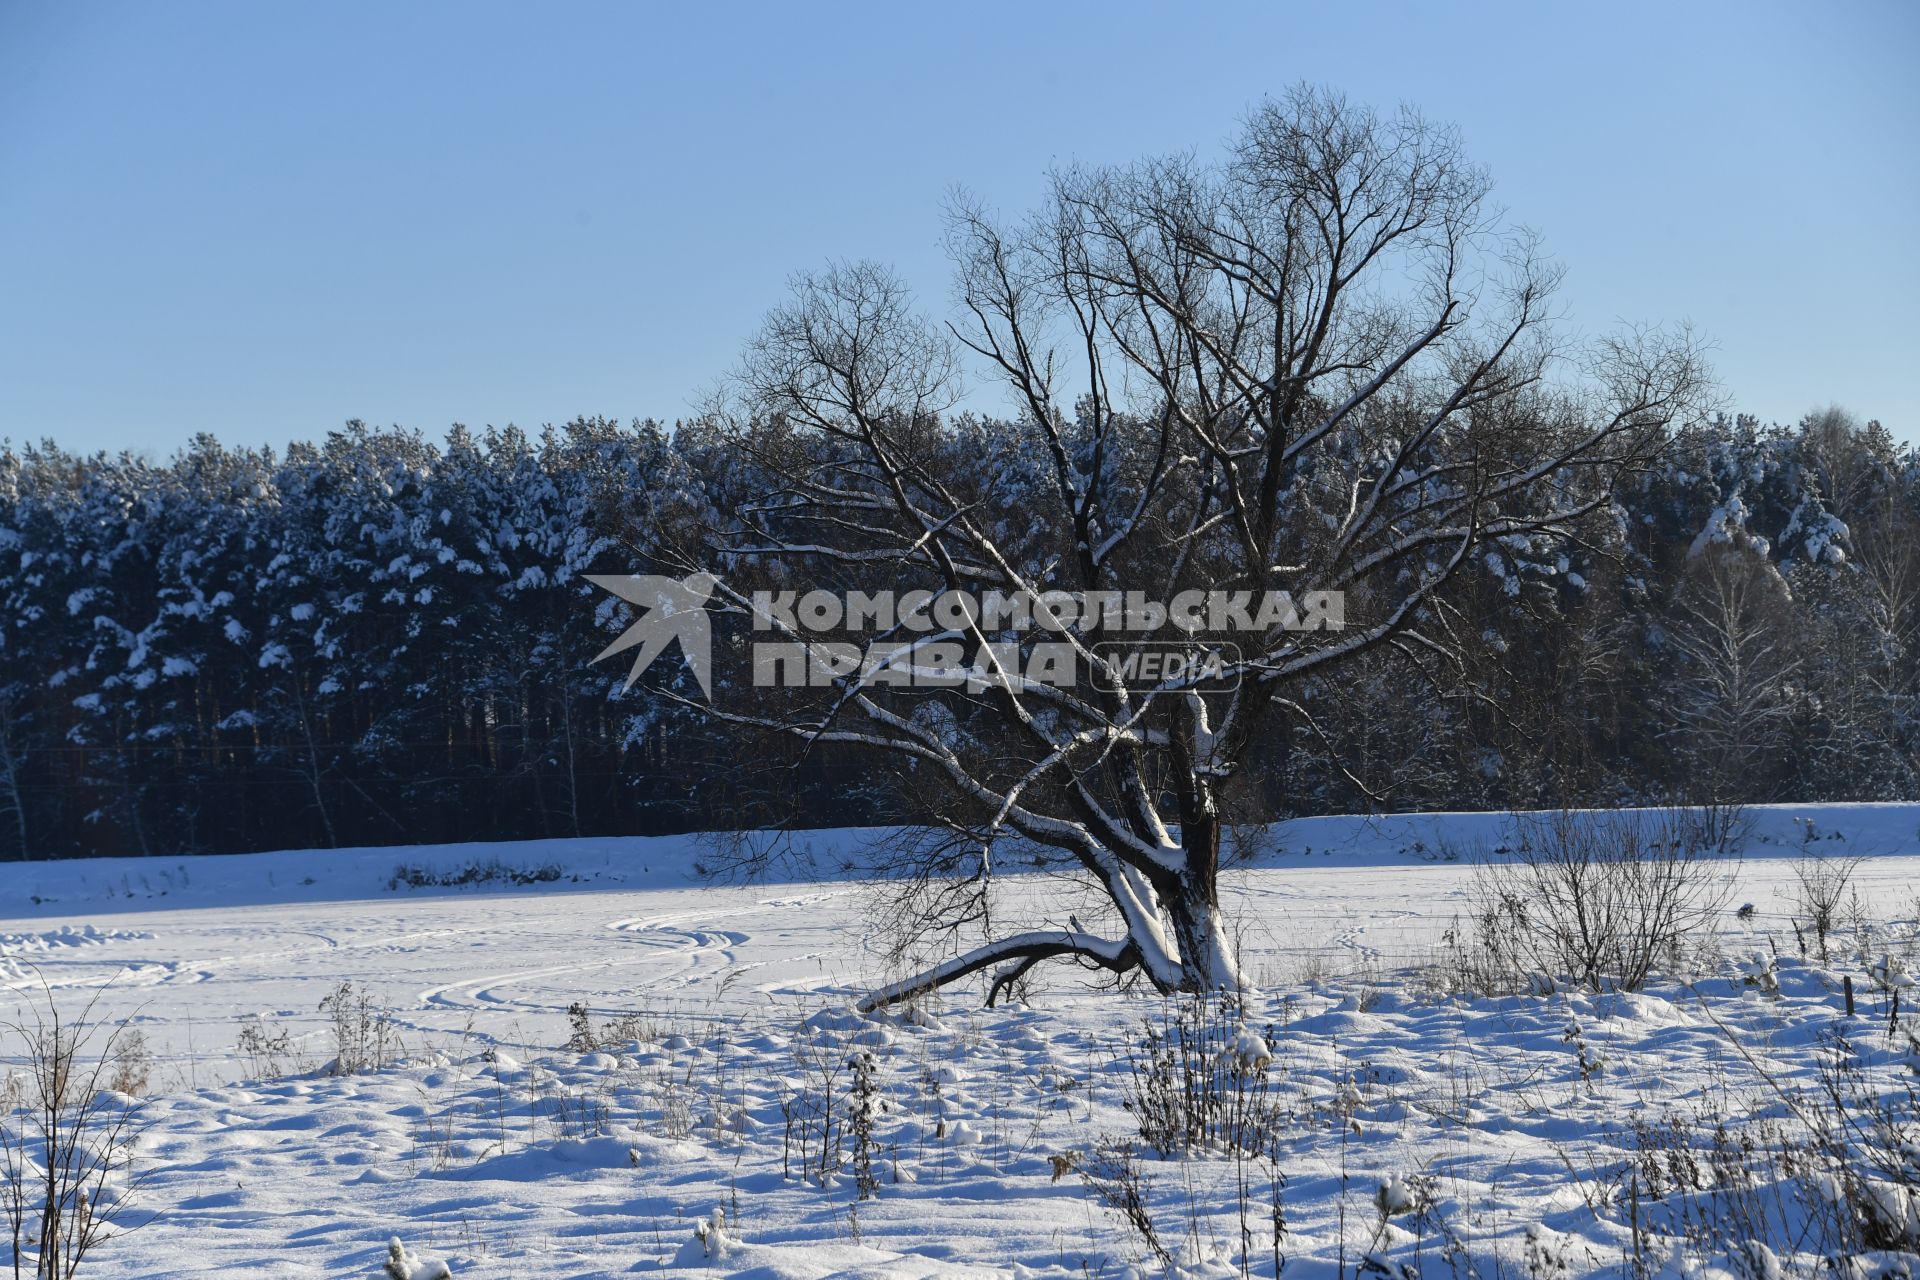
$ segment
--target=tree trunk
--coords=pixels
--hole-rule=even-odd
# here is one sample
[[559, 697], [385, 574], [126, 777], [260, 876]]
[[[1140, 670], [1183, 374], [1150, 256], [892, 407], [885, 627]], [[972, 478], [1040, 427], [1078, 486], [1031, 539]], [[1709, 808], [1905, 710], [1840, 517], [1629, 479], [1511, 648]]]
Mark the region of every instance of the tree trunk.
[[1188, 867], [1162, 894], [1180, 951], [1182, 992], [1203, 992], [1240, 988], [1243, 984], [1220, 909], [1218, 883], [1221, 832], [1219, 820], [1209, 817], [1190, 823], [1185, 831]]

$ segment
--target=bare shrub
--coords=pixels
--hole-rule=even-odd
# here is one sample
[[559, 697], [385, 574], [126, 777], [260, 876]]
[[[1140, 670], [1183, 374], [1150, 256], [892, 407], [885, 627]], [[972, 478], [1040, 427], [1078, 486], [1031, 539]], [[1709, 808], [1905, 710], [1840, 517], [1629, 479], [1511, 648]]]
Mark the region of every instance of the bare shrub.
[[1745, 805], [1733, 800], [1719, 799], [1710, 794], [1698, 802], [1677, 808], [1674, 812], [1683, 828], [1701, 847], [1728, 853], [1738, 846], [1748, 833], [1750, 825]]
[[549, 1124], [555, 1137], [563, 1141], [582, 1141], [611, 1132], [612, 1118], [607, 1092], [571, 1088], [557, 1078], [536, 1081], [530, 1105], [535, 1124], [543, 1119]]
[[1196, 1152], [1262, 1153], [1269, 1150], [1283, 1118], [1272, 1088], [1271, 1026], [1263, 1036], [1244, 1025], [1244, 1008], [1229, 994], [1168, 999], [1157, 1018], [1145, 1019], [1141, 1038], [1128, 1042], [1126, 1056], [1131, 1073], [1123, 1104], [1133, 1116], [1143, 1141], [1164, 1158]]
[[398, 863], [388, 880], [388, 891], [395, 891], [402, 887], [458, 887], [501, 884], [521, 887], [560, 881], [565, 873], [555, 864], [529, 865], [508, 865], [496, 858], [485, 861], [471, 861], [459, 868], [433, 868], [422, 864]]
[[242, 1017], [236, 1051], [246, 1062], [247, 1078], [256, 1081], [272, 1081], [281, 1077], [294, 1055], [290, 1033], [283, 1027], [270, 1027], [257, 1013]]
[[1677, 968], [1724, 903], [1726, 883], [1696, 828], [1678, 813], [1561, 810], [1517, 816], [1511, 857], [1479, 865], [1470, 890], [1474, 932], [1466, 943], [1477, 953], [1469, 967], [1484, 979], [1530, 986], [1563, 976], [1590, 990], [1636, 990], [1661, 968]]
[[857, 1055], [844, 1052], [834, 1037], [826, 1036], [817, 1044], [803, 1025], [794, 1041], [794, 1057], [801, 1074], [801, 1084], [783, 1094], [780, 1105], [784, 1128], [782, 1150], [783, 1177], [795, 1177], [794, 1165], [797, 1160], [799, 1180], [824, 1184], [845, 1166], [848, 1132], [858, 1101], [851, 1077]]
[[330, 1015], [336, 1051], [331, 1073], [341, 1076], [382, 1069], [396, 1060], [400, 1051], [399, 1038], [389, 1010], [379, 1004], [363, 989], [356, 989], [350, 981], [343, 980], [319, 1005], [320, 1012]]
[[1662, 1238], [1685, 1247], [1698, 1261], [1729, 1260], [1735, 1273], [1751, 1280], [1770, 1280], [1787, 1272], [1832, 1270], [1843, 1275], [1905, 1274], [1905, 1270], [1863, 1266], [1876, 1256], [1896, 1263], [1920, 1251], [1920, 1096], [1910, 1068], [1920, 1049], [1910, 1029], [1888, 1049], [1834, 1032], [1825, 1043], [1811, 1087], [1779, 1078], [1750, 1050], [1739, 1032], [1713, 1018], [1738, 1056], [1748, 1064], [1780, 1105], [1769, 1114], [1733, 1115], [1717, 1099], [1655, 1121], [1641, 1117], [1632, 1123], [1629, 1157], [1607, 1201], [1633, 1234], [1637, 1257]]
[[[1864, 1056], [1836, 1031], [1820, 1072], [1820, 1090], [1808, 1108], [1809, 1127], [1841, 1190], [1850, 1221], [1843, 1225], [1858, 1233], [1858, 1241], [1871, 1248], [1920, 1252], [1920, 1218], [1913, 1209], [1920, 1194], [1920, 1094], [1910, 1071], [1895, 1087], [1883, 1088], [1871, 1079]], [[1913, 1050], [1920, 1050], [1909, 1031], [1907, 1064], [1911, 1067]]]
[[109, 1056], [110, 1070], [106, 1086], [115, 1092], [132, 1097], [144, 1096], [149, 1088], [154, 1063], [151, 1048], [144, 1033], [137, 1029], [122, 1027], [116, 1035], [116, 1041]]
[[1637, 1258], [1648, 1258], [1661, 1243], [1676, 1242], [1699, 1256], [1723, 1255], [1750, 1274], [1758, 1269], [1751, 1264], [1766, 1256], [1755, 1245], [1791, 1256], [1820, 1240], [1831, 1204], [1791, 1174], [1813, 1157], [1807, 1141], [1772, 1118], [1741, 1122], [1724, 1115], [1703, 1114], [1634, 1120], [1629, 1158], [1611, 1198], [1631, 1225]]
[[576, 1001], [568, 1005], [567, 1012], [570, 1033], [564, 1047], [571, 1052], [582, 1053], [594, 1052], [602, 1047], [605, 1042], [592, 1023], [590, 1012], [583, 1002]]
[[1829, 942], [1839, 925], [1853, 875], [1860, 862], [1854, 858], [1831, 858], [1822, 853], [1811, 853], [1798, 859], [1793, 868], [1797, 884], [1798, 917], [1813, 931], [1821, 963], [1829, 961]]
[[1910, 1254], [1920, 1249], [1920, 1228], [1911, 1209], [1920, 1188], [1920, 1112], [1911, 1083], [1887, 1091], [1870, 1084], [1854, 1048], [1836, 1039], [1821, 1068], [1817, 1090], [1781, 1089], [1788, 1115], [1745, 1119], [1712, 1112], [1636, 1121], [1619, 1201], [1636, 1232], [1671, 1237], [1702, 1257], [1724, 1256], [1756, 1280], [1779, 1273], [1771, 1258], [1860, 1258], [1875, 1252]]
[[1151, 1207], [1146, 1183], [1132, 1142], [1102, 1139], [1080, 1170], [1083, 1181], [1101, 1203], [1118, 1214], [1161, 1266], [1170, 1270], [1175, 1262], [1172, 1255], [1160, 1238]]
[[586, 1053], [617, 1048], [633, 1042], [661, 1043], [677, 1035], [690, 1034], [691, 1026], [683, 1027], [671, 1020], [637, 1012], [616, 1013], [595, 1023], [592, 1010], [582, 1001], [573, 1001], [566, 1009], [570, 1034], [563, 1047], [571, 1052]]
[[141, 1127], [140, 1112], [128, 1093], [109, 1087], [120, 1062], [130, 1061], [137, 1032], [95, 1021], [93, 1002], [69, 1019], [46, 992], [43, 1003], [32, 1008], [32, 1021], [0, 1024], [23, 1052], [25, 1072], [9, 1078], [0, 1099], [0, 1202], [14, 1276], [48, 1280], [68, 1280], [96, 1250], [132, 1227], [126, 1217], [133, 1189], [131, 1164]]
[[846, 1129], [852, 1145], [851, 1161], [859, 1200], [869, 1200], [876, 1194], [879, 1184], [873, 1170], [873, 1155], [876, 1149], [875, 1125], [888, 1103], [880, 1095], [875, 1076], [876, 1064], [872, 1052], [862, 1049], [854, 1052], [849, 1059], [852, 1082]]

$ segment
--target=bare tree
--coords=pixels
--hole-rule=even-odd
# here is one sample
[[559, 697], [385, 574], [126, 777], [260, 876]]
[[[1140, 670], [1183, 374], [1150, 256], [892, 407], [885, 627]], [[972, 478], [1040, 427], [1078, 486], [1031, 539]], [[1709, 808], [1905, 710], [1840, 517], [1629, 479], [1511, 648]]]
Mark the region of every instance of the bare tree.
[[1691, 781], [1687, 799], [1705, 806], [1709, 814], [1761, 798], [1780, 771], [1796, 705], [1795, 684], [1802, 665], [1795, 646], [1788, 588], [1762, 551], [1738, 542], [1708, 545], [1698, 552], [1679, 591], [1667, 637], [1680, 660], [1670, 684], [1672, 730]]
[[26, 770], [26, 750], [18, 730], [26, 715], [23, 709], [24, 699], [20, 697], [21, 682], [0, 680], [0, 814], [10, 815], [9, 825], [16, 841], [17, 855], [22, 861], [30, 855], [27, 813], [22, 777]]
[[1920, 513], [1890, 490], [1859, 521], [1856, 560], [1864, 587], [1867, 638], [1874, 652], [1872, 691], [1881, 708], [1886, 729], [1880, 740], [1901, 759], [1908, 779], [1920, 776]]
[[[708, 544], [650, 547], [659, 561], [721, 572], [715, 599], [818, 659], [817, 687], [716, 699], [714, 714], [796, 739], [904, 761], [953, 838], [896, 852], [913, 935], [948, 957], [870, 994], [873, 1007], [1000, 965], [993, 991], [1056, 956], [1186, 992], [1239, 984], [1218, 894], [1224, 789], [1254, 745], [1283, 726], [1313, 736], [1348, 664], [1384, 651], [1432, 669], [1459, 652], [1446, 585], [1490, 543], [1526, 548], [1568, 538], [1611, 501], [1616, 480], [1652, 452], [1703, 381], [1691, 341], [1641, 330], [1574, 349], [1556, 340], [1550, 301], [1558, 277], [1527, 234], [1495, 226], [1485, 174], [1464, 159], [1456, 133], [1407, 109], [1385, 116], [1304, 87], [1256, 109], [1218, 163], [1183, 156], [1054, 173], [1044, 207], [1010, 225], [961, 195], [949, 214], [957, 319], [943, 328], [917, 316], [900, 281], [875, 265], [843, 265], [802, 277], [747, 351], [724, 426], [726, 450], [757, 476], [717, 504]], [[1127, 603], [1022, 631], [956, 607], [869, 634], [821, 632], [756, 607], [752, 589], [766, 586], [1040, 596], [1052, 591]], [[1101, 922], [996, 933], [990, 893], [997, 873], [1017, 864], [1012, 845], [1083, 878], [1111, 911]], [[1178, 648], [1217, 659], [1173, 677], [1143, 677], [1139, 654], [1169, 641], [1141, 623], [1193, 591], [1208, 603], [1167, 624]], [[1010, 394], [1016, 417], [1000, 423], [953, 412], [967, 365]], [[1067, 646], [1084, 679], [1069, 688], [1033, 676], [1041, 641]], [[947, 646], [975, 655], [963, 679], [941, 655]], [[1313, 591], [1343, 594], [1344, 626], [1329, 596], [1313, 618]]]

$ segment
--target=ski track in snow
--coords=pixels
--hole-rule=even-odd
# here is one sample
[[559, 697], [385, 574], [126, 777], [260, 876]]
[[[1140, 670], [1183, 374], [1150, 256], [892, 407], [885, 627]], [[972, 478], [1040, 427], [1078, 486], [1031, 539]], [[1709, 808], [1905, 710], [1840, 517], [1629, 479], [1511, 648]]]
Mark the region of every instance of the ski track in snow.
[[[163, 892], [128, 899], [121, 865], [41, 864], [1, 872], [0, 941], [0, 1022], [20, 1015], [41, 987], [137, 1022], [157, 1056], [144, 1159], [151, 1224], [118, 1243], [100, 1273], [146, 1276], [376, 1276], [388, 1234], [452, 1259], [458, 1277], [762, 1274], [766, 1276], [1076, 1275], [1127, 1261], [1127, 1241], [1072, 1177], [1055, 1182], [1047, 1157], [1126, 1130], [1119, 1041], [1154, 1003], [1084, 990], [1070, 969], [1047, 970], [1035, 1008], [981, 1012], [957, 995], [930, 1026], [855, 1016], [846, 1005], [883, 971], [875, 898], [860, 884], [694, 886], [660, 844], [626, 842], [648, 862], [636, 888], [605, 841], [527, 845], [187, 860]], [[1476, 1196], [1518, 1222], [1576, 1230], [1579, 1202], [1554, 1154], [1652, 1094], [1696, 1098], [1739, 1066], [1722, 1033], [1676, 988], [1641, 996], [1448, 1003], [1411, 999], [1392, 976], [1430, 958], [1466, 908], [1469, 868], [1411, 853], [1405, 832], [1313, 819], [1311, 844], [1222, 875], [1242, 954], [1304, 1117], [1357, 1088], [1367, 1123], [1353, 1150], [1362, 1213], [1375, 1173], [1425, 1168], [1455, 1177], [1463, 1215]], [[857, 1208], [861, 1239], [853, 1240], [850, 1183], [813, 1186], [782, 1177], [784, 1103], [817, 1066], [858, 1046], [876, 1053], [892, 1103], [881, 1136], [906, 1178]], [[234, 1041], [249, 1014], [293, 1032], [298, 1066], [310, 1072], [332, 1055], [320, 1001], [344, 980], [391, 1008], [407, 1062], [378, 1074], [247, 1083]], [[1920, 806], [1824, 807], [1763, 816], [1786, 834], [1812, 813], [1828, 850], [1866, 853], [1853, 882], [1874, 915], [1912, 919], [1920, 886]], [[1728, 952], [1792, 947], [1793, 845], [1784, 834], [1729, 862]], [[1804, 1063], [1837, 1004], [1837, 975], [1803, 965], [1778, 1007], [1730, 994], [1725, 1010], [1782, 1071]], [[384, 890], [384, 872], [402, 857], [453, 866], [475, 854], [512, 863], [575, 859], [577, 879], [508, 890]], [[1330, 1247], [1338, 1171], [1309, 1118], [1291, 1148], [1298, 1273], [1318, 1278]], [[632, 1014], [666, 1039], [585, 1056], [560, 1052], [576, 1001], [598, 1022]], [[1010, 885], [1003, 925], [1063, 921], [1086, 900], [1049, 878]], [[688, 1253], [692, 1220], [739, 1197], [747, 1242], [723, 1262]], [[1601, 1087], [1570, 1078], [1566, 1027], [1576, 1017], [1610, 1064]], [[602, 1115], [604, 1134], [578, 1130], [571, 1107]], [[688, 1098], [691, 1133], [670, 1122], [675, 1097]], [[740, 1130], [713, 1127], [736, 1107]]]

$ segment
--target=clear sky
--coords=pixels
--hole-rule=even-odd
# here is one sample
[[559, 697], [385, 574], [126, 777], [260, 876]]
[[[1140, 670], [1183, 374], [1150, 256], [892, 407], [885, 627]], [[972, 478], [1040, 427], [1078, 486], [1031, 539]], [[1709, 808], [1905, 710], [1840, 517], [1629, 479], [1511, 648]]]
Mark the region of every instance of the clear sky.
[[1564, 298], [1580, 327], [1688, 319], [1717, 344], [1717, 372], [1736, 406], [1781, 421], [1833, 400], [1920, 440], [1915, 310], [1920, 294], [1920, 3], [1410, 4], [736, 4], [130, 3], [0, 0], [0, 437], [167, 454], [202, 429], [247, 444], [315, 437], [353, 417], [441, 432], [451, 422], [537, 425], [583, 414], [675, 418], [713, 382], [795, 270], [843, 256], [892, 261], [938, 309], [948, 302], [938, 211], [945, 190], [960, 182], [1006, 210], [1030, 205], [1050, 164], [1216, 145], [1260, 95], [1309, 79], [1383, 107], [1405, 100], [1461, 127], [1513, 218], [1540, 229], [1570, 271]]

